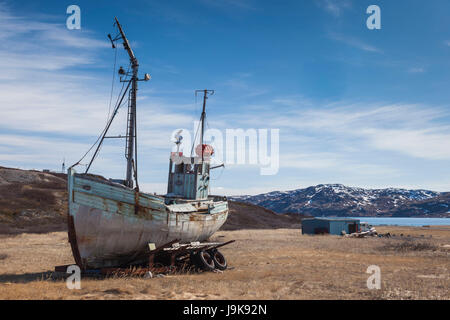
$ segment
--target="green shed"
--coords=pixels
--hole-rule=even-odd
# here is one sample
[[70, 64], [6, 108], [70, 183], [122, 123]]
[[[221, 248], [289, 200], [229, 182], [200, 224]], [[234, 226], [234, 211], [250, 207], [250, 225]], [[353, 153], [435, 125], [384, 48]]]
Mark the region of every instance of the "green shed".
[[346, 218], [316, 218], [306, 219], [302, 221], [302, 234], [325, 234], [342, 235], [343, 231], [348, 234], [359, 232], [361, 229], [360, 224], [360, 220], [356, 219]]

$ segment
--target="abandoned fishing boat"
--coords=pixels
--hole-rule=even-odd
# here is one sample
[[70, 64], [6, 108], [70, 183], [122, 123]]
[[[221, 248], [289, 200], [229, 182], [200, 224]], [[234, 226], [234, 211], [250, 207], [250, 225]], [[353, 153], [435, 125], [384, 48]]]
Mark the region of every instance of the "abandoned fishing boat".
[[[228, 204], [225, 197], [208, 195], [210, 169], [210, 162], [213, 151], [210, 146], [203, 144], [203, 135], [205, 119], [205, 105], [208, 94], [214, 93], [209, 90], [203, 90], [203, 109], [200, 120], [201, 129], [200, 144], [195, 148], [196, 155], [185, 156], [180, 152], [172, 152], [169, 161], [168, 190], [166, 195], [158, 195], [141, 192], [139, 188], [137, 170], [137, 147], [136, 98], [138, 81], [146, 81], [151, 78], [147, 73], [143, 79], [138, 78], [138, 62], [119, 22], [115, 18], [115, 25], [118, 29], [118, 35], [114, 37], [108, 36], [114, 49], [116, 41], [122, 40], [124, 48], [129, 54], [131, 73], [120, 67], [121, 82], [128, 85], [121, 93], [105, 128], [97, 141], [95, 151], [84, 173], [77, 173], [74, 167], [80, 164], [80, 160], [68, 169], [68, 200], [69, 204], [68, 227], [69, 240], [75, 261], [82, 269], [102, 268], [123, 266], [145, 260], [150, 243], [154, 248], [177, 240], [180, 244], [206, 240], [225, 223], [228, 213]], [[127, 163], [126, 180], [108, 179], [87, 172], [96, 157], [105, 138], [125, 138], [125, 156]], [[108, 137], [107, 132], [128, 92], [127, 136]], [[176, 145], [182, 140], [179, 136]]]

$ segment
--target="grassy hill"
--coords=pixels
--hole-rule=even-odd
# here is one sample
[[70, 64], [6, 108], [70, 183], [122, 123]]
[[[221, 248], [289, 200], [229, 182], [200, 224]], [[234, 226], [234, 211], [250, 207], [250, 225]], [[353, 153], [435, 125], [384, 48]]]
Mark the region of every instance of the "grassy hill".
[[300, 228], [300, 225], [302, 217], [298, 214], [293, 215], [285, 214], [278, 214], [270, 210], [260, 206], [242, 202], [234, 201], [229, 201], [229, 206], [230, 210], [226, 223], [222, 226], [221, 230], [257, 229], [266, 229], [289, 228]]
[[67, 201], [66, 180], [64, 175], [58, 177], [50, 173], [46, 173], [32, 170], [24, 170], [0, 167], [0, 233], [15, 233], [24, 231], [39, 232], [43, 232], [60, 230], [65, 227], [67, 207]]
[[[25, 170], [0, 167], [0, 233], [9, 234], [28, 232], [40, 233], [66, 230], [67, 201], [66, 180], [65, 174], [49, 173], [32, 170]], [[230, 211], [228, 219], [221, 230], [254, 229], [269, 229], [298, 227], [301, 219], [298, 215], [293, 216], [276, 214], [272, 211], [256, 205], [230, 201]]]

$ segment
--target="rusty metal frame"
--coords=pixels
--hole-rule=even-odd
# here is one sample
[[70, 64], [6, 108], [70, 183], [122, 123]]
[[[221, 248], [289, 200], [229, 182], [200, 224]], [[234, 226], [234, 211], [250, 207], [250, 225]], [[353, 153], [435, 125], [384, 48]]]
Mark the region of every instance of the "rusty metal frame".
[[[144, 276], [147, 272], [158, 273], [172, 273], [178, 271], [182, 271], [191, 270], [191, 267], [187, 266], [185, 262], [191, 254], [197, 253], [203, 250], [215, 250], [226, 245], [233, 243], [236, 240], [231, 240], [223, 243], [217, 242], [191, 243], [179, 244], [179, 239], [173, 240], [149, 252], [148, 257], [148, 265], [143, 267], [129, 265], [129, 267], [112, 267], [86, 270], [82, 265], [77, 246], [73, 228], [69, 227], [69, 240], [71, 244], [76, 263], [80, 268], [84, 276], [100, 275], [109, 276], [113, 275], [122, 276]], [[155, 257], [163, 254], [169, 256], [170, 264], [158, 266], [155, 263]], [[60, 266], [55, 266], [55, 272], [61, 272], [65, 273], [67, 269], [70, 265], [62, 265]], [[73, 223], [73, 217], [69, 216], [69, 226]]]
[[154, 260], [157, 254], [159, 253], [166, 248], [167, 248], [180, 241], [180, 239], [175, 239], [159, 247], [154, 250], [151, 250], [149, 255], [148, 264], [150, 267], [154, 266]]

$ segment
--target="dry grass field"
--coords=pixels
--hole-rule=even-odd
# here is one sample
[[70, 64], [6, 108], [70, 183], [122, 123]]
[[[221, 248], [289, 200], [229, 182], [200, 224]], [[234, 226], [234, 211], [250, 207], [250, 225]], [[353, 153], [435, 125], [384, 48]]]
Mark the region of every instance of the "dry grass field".
[[[299, 229], [234, 230], [220, 231], [211, 239], [223, 241], [233, 239], [238, 241], [222, 249], [231, 268], [223, 273], [209, 273], [169, 275], [161, 278], [114, 277], [104, 279], [82, 278], [81, 290], [68, 290], [63, 279], [53, 280], [51, 274], [54, 266], [73, 263], [65, 231], [39, 234], [0, 235], [0, 299], [450, 299], [450, 227], [411, 228], [405, 227], [378, 227], [379, 231], [396, 234], [395, 238], [378, 238], [352, 239], [335, 236], [302, 236]], [[368, 265], [378, 265], [381, 269], [381, 290], [369, 290], [365, 284], [369, 276], [366, 272]]]
[[[62, 276], [55, 277], [54, 266], [74, 263], [67, 239], [66, 224], [67, 207], [64, 175], [59, 175], [0, 167], [0, 299], [450, 299], [450, 227], [411, 228], [403, 227], [378, 227], [378, 232], [396, 234], [393, 238], [350, 239], [337, 236], [312, 236], [300, 235], [301, 216], [279, 215], [262, 207], [230, 201], [230, 216], [221, 231], [217, 232], [211, 240], [216, 241], [237, 240], [221, 250], [227, 258], [230, 268], [223, 273], [206, 273], [169, 275], [159, 278], [146, 279], [135, 277], [111, 277], [103, 279], [82, 278], [81, 290], [68, 290]], [[365, 284], [369, 276], [366, 272], [368, 265], [378, 265], [381, 269], [381, 290], [369, 290]]]

